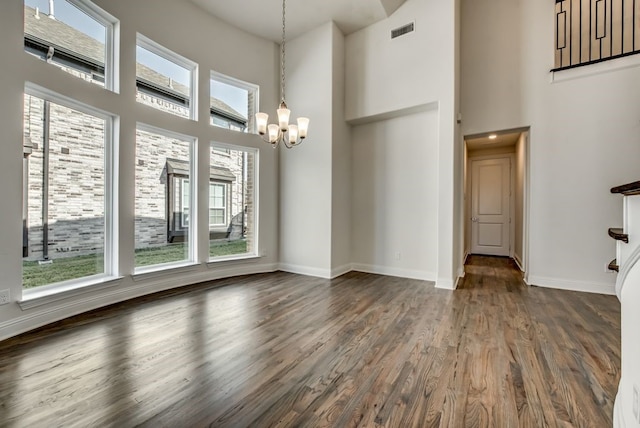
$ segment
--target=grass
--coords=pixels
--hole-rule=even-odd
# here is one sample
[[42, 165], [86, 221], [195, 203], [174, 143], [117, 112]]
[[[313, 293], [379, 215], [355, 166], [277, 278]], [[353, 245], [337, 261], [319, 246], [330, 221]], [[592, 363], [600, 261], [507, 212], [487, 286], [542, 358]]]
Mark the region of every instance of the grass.
[[[37, 261], [23, 261], [23, 288], [32, 288], [48, 284], [85, 277], [102, 273], [104, 264], [102, 254], [97, 254], [55, 259], [54, 263], [40, 265]], [[159, 247], [136, 250], [135, 255], [136, 267], [181, 261], [186, 258], [186, 249], [184, 243], [174, 243]], [[210, 248], [210, 257], [214, 257], [246, 253], [247, 245], [245, 240], [229, 241], [211, 241]]]

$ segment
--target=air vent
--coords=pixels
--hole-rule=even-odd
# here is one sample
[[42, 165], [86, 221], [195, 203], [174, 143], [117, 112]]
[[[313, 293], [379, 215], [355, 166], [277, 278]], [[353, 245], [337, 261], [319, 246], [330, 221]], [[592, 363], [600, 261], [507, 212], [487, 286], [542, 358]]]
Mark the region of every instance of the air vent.
[[391, 38], [393, 39], [404, 35], [413, 32], [415, 29], [415, 23], [411, 23], [407, 24], [398, 28], [392, 30], [391, 33]]

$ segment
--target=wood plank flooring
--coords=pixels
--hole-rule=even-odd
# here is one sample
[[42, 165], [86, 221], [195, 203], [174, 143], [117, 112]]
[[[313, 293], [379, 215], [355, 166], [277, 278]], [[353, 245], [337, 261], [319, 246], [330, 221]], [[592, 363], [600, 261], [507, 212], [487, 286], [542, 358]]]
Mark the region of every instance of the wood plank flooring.
[[527, 287], [510, 259], [472, 256], [467, 265], [467, 275], [456, 292], [436, 289], [428, 282], [352, 272], [332, 281], [281, 273], [234, 278], [157, 294], [79, 316], [0, 343], [0, 427], [435, 427], [611, 427], [612, 409], [620, 371], [620, 308], [616, 297]]

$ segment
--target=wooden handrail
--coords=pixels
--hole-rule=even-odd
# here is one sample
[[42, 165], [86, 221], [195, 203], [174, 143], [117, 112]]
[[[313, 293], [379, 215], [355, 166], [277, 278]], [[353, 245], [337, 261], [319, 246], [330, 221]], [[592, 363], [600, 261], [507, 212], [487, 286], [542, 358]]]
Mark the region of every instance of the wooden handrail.
[[640, 181], [634, 182], [615, 187], [611, 188], [611, 193], [618, 194], [622, 194], [626, 196], [635, 195], [640, 195]]

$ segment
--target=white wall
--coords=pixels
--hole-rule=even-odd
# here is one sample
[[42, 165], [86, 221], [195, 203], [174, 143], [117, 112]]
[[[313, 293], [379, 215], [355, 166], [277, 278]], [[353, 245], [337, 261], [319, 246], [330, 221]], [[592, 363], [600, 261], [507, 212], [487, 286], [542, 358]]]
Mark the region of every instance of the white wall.
[[[629, 68], [552, 83], [550, 70], [553, 66], [554, 3], [498, 0], [462, 0], [462, 91], [463, 128], [465, 135], [496, 129], [508, 129], [529, 125], [530, 177], [529, 281], [535, 285], [612, 293], [615, 276], [605, 272], [604, 266], [615, 254], [614, 242], [607, 236], [606, 228], [621, 225], [622, 209], [618, 199], [609, 193], [609, 187], [639, 179], [637, 161], [640, 156], [640, 134], [638, 125], [640, 117], [640, 67]], [[574, 76], [574, 71], [556, 72], [556, 77]]]
[[333, 69], [333, 90], [332, 109], [333, 115], [332, 124], [333, 128], [332, 151], [332, 249], [331, 268], [333, 277], [350, 270], [351, 258], [351, 160], [351, 127], [345, 122], [345, 37], [334, 24], [333, 32], [333, 57], [332, 61]]
[[[135, 45], [137, 32], [198, 63], [200, 77], [199, 96], [201, 100], [209, 100], [208, 83], [210, 69], [259, 85], [261, 105], [271, 111], [277, 104], [277, 86], [278, 48], [274, 43], [252, 36], [209, 16], [188, 2], [174, 2], [170, 0], [94, 0], [98, 5], [121, 20], [120, 93], [111, 93], [47, 64], [23, 51], [23, 5], [20, 1], [0, 2], [0, 53], [4, 59], [0, 84], [0, 128], [4, 131], [3, 155], [0, 159], [0, 177], [5, 184], [0, 191], [3, 203], [0, 209], [0, 255], [1, 289], [10, 288], [12, 302], [0, 309], [0, 339], [71, 315], [147, 293], [225, 276], [277, 269], [277, 154], [256, 136], [233, 132], [209, 126], [209, 102], [199, 103], [199, 122], [187, 120], [138, 104], [135, 95]], [[27, 81], [117, 115], [120, 119], [118, 187], [119, 197], [118, 211], [120, 220], [118, 235], [120, 279], [99, 287], [84, 289], [82, 295], [60, 294], [51, 299], [40, 301], [38, 306], [23, 310], [16, 302], [21, 299], [21, 243], [22, 169], [19, 161], [22, 157], [22, 94]], [[200, 239], [201, 264], [156, 275], [132, 277], [134, 258], [134, 164], [135, 130], [137, 121], [199, 138], [199, 217], [207, 219], [208, 160], [209, 142], [213, 140], [250, 147], [260, 147], [259, 245], [269, 256], [241, 262], [217, 263], [207, 266], [208, 243], [206, 239]], [[202, 220], [198, 236], [208, 237], [207, 222]], [[224, 43], [208, 43], [213, 40], [224, 40]], [[180, 28], [180, 31], [167, 31], [168, 28]]]
[[287, 102], [293, 117], [304, 116], [311, 118], [309, 136], [301, 146], [290, 150], [280, 147], [280, 260], [281, 268], [288, 271], [319, 276], [328, 276], [331, 264], [331, 212], [332, 204], [331, 185], [332, 103], [332, 47], [331, 24], [327, 23], [287, 43]]
[[[462, 172], [462, 143], [455, 122], [457, 103], [456, 73], [457, 55], [457, 2], [437, 2], [426, 0], [408, 0], [392, 15], [386, 19], [348, 36], [346, 44], [346, 117], [353, 125], [401, 116], [420, 111], [428, 111], [437, 105], [438, 113], [437, 133], [438, 143], [437, 150], [438, 192], [430, 202], [438, 209], [437, 258], [437, 286], [453, 289], [461, 258], [462, 229], [458, 227], [461, 217], [460, 204], [462, 185], [457, 175]], [[391, 40], [389, 31], [410, 22], [415, 22], [416, 32]], [[423, 134], [423, 126], [406, 131]], [[354, 181], [359, 179], [354, 171]]]
[[[437, 259], [438, 211], [435, 202], [438, 196], [438, 172], [437, 157], [433, 155], [438, 148], [438, 114], [436, 110], [429, 111], [357, 126], [352, 129], [352, 168], [353, 172], [352, 241], [354, 269], [363, 271], [431, 280], [435, 280], [437, 276]], [[421, 129], [420, 133], [406, 132], [412, 129]]]
[[311, 118], [308, 139], [299, 147], [289, 150], [280, 149], [280, 187], [281, 191], [280, 208], [280, 268], [287, 271], [330, 278], [351, 269], [349, 263], [350, 246], [349, 242], [350, 214], [349, 128], [344, 119], [344, 37], [334, 23], [329, 22], [287, 43], [287, 101], [293, 115], [307, 116]]
[[514, 215], [515, 229], [515, 240], [514, 257], [522, 269], [526, 270], [524, 254], [525, 254], [524, 241], [525, 233], [524, 227], [525, 217], [525, 197], [526, 191], [525, 187], [526, 171], [527, 161], [526, 163], [527, 150], [528, 132], [523, 132], [516, 143], [515, 152], [515, 184], [514, 188], [515, 192], [515, 211]]

